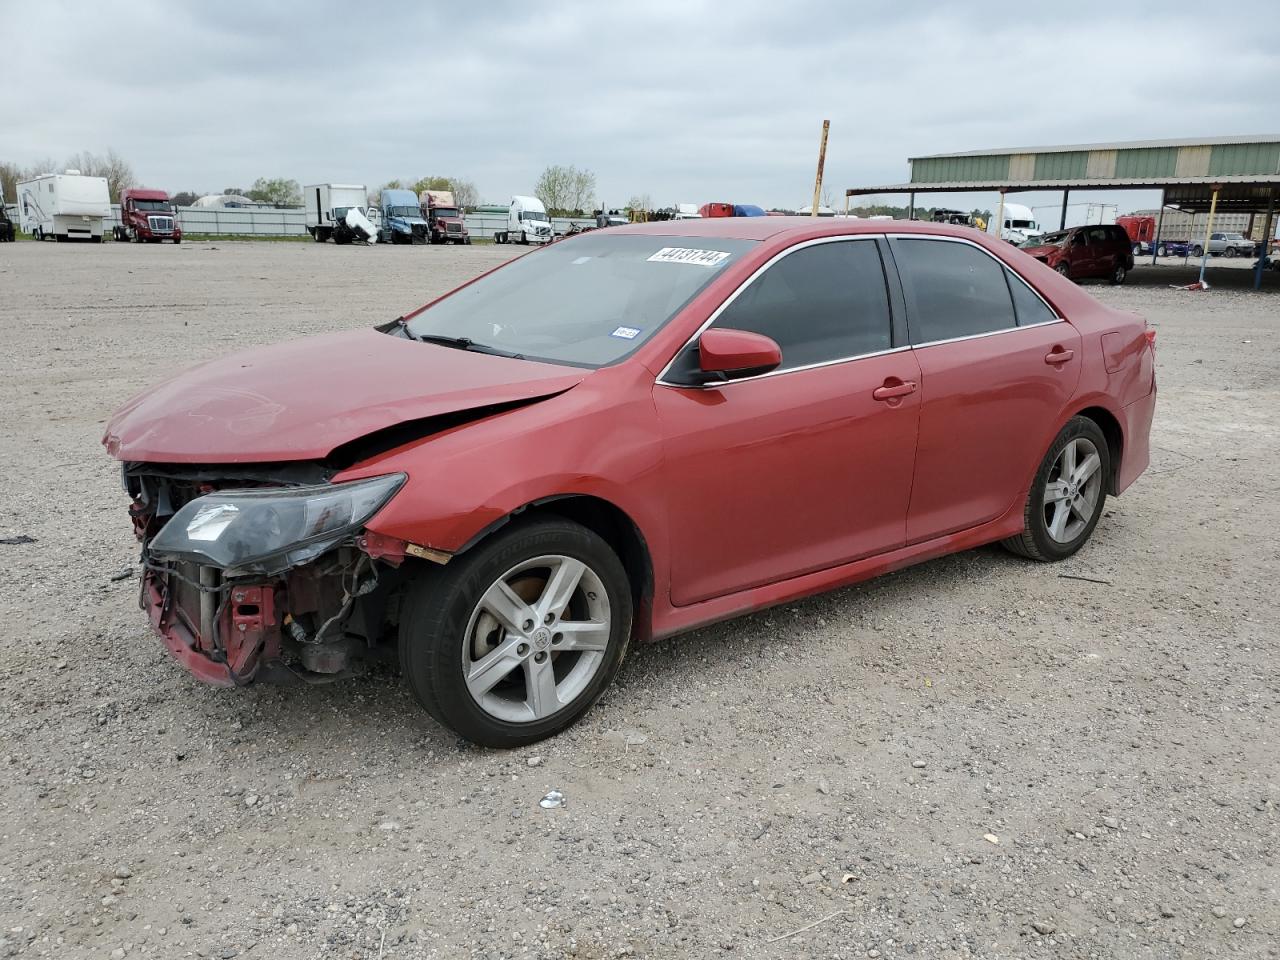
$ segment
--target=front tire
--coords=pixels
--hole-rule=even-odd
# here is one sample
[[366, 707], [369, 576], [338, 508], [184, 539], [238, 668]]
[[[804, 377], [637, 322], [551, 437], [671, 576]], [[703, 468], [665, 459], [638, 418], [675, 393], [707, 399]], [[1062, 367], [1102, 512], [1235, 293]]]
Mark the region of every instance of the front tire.
[[1067, 279], [1070, 279], [1070, 265], [1064, 262], [1059, 264], [1053, 269], [1061, 276]]
[[1073, 555], [1088, 541], [1102, 513], [1111, 472], [1109, 448], [1101, 429], [1090, 418], [1075, 416], [1066, 424], [1050, 446], [1033, 480], [1024, 510], [1024, 529], [1019, 535], [1003, 540], [1002, 545], [1018, 555], [1045, 562], [1062, 560]]
[[405, 676], [415, 697], [434, 718], [468, 740], [482, 746], [510, 748], [532, 743], [561, 732], [580, 718], [614, 678], [626, 653], [632, 625], [632, 595], [626, 572], [614, 550], [593, 531], [569, 521], [557, 518], [518, 522], [449, 562], [447, 566], [427, 570], [410, 586], [400, 629], [400, 655]]
[[1127, 270], [1124, 264], [1119, 263], [1114, 266], [1109, 278], [1112, 285], [1122, 285], [1125, 281], [1127, 274]]
[[1192, 257], [1198, 258], [1203, 256], [1204, 251], [1202, 247], [1197, 245], [1191, 248], [1191, 253]]

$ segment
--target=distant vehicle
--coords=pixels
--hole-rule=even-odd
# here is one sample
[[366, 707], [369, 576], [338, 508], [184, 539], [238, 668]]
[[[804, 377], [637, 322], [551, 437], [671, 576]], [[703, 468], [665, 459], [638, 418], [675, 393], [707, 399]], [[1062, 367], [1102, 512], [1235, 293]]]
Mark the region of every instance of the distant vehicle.
[[1021, 245], [1041, 235], [1043, 231], [1030, 208], [1019, 204], [1005, 202], [1003, 209], [1003, 228], [999, 225], [994, 217], [987, 225], [987, 232], [1017, 245]]
[[934, 209], [931, 219], [934, 223], [945, 223], [954, 225], [973, 226], [974, 222], [972, 215], [961, 211], [942, 208]]
[[171, 200], [165, 191], [141, 188], [128, 188], [120, 193], [120, 224], [113, 227], [113, 239], [117, 241], [149, 242], [158, 243], [169, 239], [176, 244], [181, 243], [182, 235]]
[[767, 216], [767, 213], [760, 206], [752, 204], [735, 204], [733, 216], [738, 217], [758, 217]]
[[435, 244], [451, 243], [468, 245], [472, 242], [464, 220], [463, 212], [456, 203], [452, 191], [424, 190], [419, 195], [420, 209], [428, 224], [430, 243]]
[[734, 205], [729, 203], [715, 202], [704, 204], [698, 208], [698, 212], [702, 218], [730, 217], [734, 216]]
[[111, 219], [112, 213], [107, 181], [101, 177], [82, 176], [79, 171], [69, 169], [65, 173], [44, 175], [19, 183], [17, 187], [21, 229], [39, 240], [51, 238], [59, 241], [77, 239], [98, 243], [102, 242], [105, 221]]
[[630, 222], [626, 216], [616, 213], [601, 213], [596, 216], [596, 228], [604, 228], [614, 226], [626, 225]]
[[1151, 245], [1155, 240], [1157, 222], [1154, 216], [1118, 216], [1115, 221], [1116, 225], [1124, 229], [1130, 241], [1133, 254], [1138, 255], [1150, 251]]
[[[1223, 233], [1215, 232], [1210, 235], [1208, 243], [1209, 254], [1215, 256], [1220, 255], [1229, 258], [1252, 255], [1257, 247], [1255, 242], [1238, 233]], [[1204, 248], [1200, 247], [1200, 253], [1193, 252], [1192, 256], [1201, 256]]]
[[2, 189], [0, 191], [0, 242], [13, 242], [15, 239], [15, 228], [13, 223], [9, 218]]
[[324, 242], [331, 239], [340, 246], [354, 241], [377, 242], [377, 229], [366, 215], [366, 208], [368, 203], [367, 190], [364, 185], [346, 184], [314, 184], [303, 187], [303, 201], [306, 229], [316, 242]]
[[1106, 277], [1114, 284], [1122, 284], [1133, 265], [1134, 258], [1129, 238], [1123, 227], [1116, 225], [1088, 225], [1039, 236], [1020, 245], [1022, 249], [1063, 276], [1073, 280], [1095, 277]]
[[541, 244], [550, 242], [553, 238], [553, 230], [551, 220], [542, 201], [535, 197], [517, 195], [512, 197], [508, 211], [508, 222], [505, 229], [494, 234], [495, 243]]
[[688, 203], [677, 203], [674, 208], [674, 219], [678, 220], [697, 219], [703, 218], [696, 204]]
[[424, 244], [428, 242], [428, 223], [422, 216], [418, 198], [411, 190], [390, 188], [381, 190], [380, 197], [381, 216], [378, 237], [379, 242], [398, 244]]

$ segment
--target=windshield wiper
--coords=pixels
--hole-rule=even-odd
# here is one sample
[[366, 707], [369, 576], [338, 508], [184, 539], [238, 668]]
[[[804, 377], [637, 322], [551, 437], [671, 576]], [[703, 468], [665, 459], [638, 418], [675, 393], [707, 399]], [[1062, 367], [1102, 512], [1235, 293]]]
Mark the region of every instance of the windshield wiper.
[[437, 344], [457, 349], [518, 359], [526, 359], [522, 354], [504, 350], [494, 346], [477, 343], [467, 337], [458, 337], [436, 334], [416, 334], [412, 332], [407, 324], [402, 324], [402, 330], [405, 337], [416, 341]]
[[466, 337], [456, 337], [434, 334], [414, 334], [406, 324], [403, 328], [405, 336], [413, 340], [438, 344], [458, 349], [469, 350], [475, 346], [474, 341]]

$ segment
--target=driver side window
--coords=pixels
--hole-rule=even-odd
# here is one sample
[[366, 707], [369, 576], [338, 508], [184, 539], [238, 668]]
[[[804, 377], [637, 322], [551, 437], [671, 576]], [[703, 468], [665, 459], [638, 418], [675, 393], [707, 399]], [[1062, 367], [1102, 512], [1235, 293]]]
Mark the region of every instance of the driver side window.
[[820, 243], [797, 250], [781, 258], [739, 292], [714, 322], [713, 327], [742, 330], [766, 335], [780, 346], [782, 359], [779, 371], [846, 359], [891, 348], [890, 310], [884, 271], [876, 243], [869, 239]]

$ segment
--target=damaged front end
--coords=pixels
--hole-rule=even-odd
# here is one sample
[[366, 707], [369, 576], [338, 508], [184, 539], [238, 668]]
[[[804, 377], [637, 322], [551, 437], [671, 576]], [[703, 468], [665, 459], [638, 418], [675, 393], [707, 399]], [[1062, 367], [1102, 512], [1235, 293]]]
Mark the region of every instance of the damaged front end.
[[347, 673], [352, 657], [378, 651], [395, 626], [406, 544], [365, 531], [363, 526], [404, 485], [405, 475], [396, 474], [343, 483], [330, 483], [332, 471], [307, 463], [204, 467], [198, 465], [125, 463], [123, 475], [135, 531], [142, 544], [143, 575], [139, 602], [172, 655], [190, 672], [212, 685], [239, 686], [261, 677], [325, 680]]

